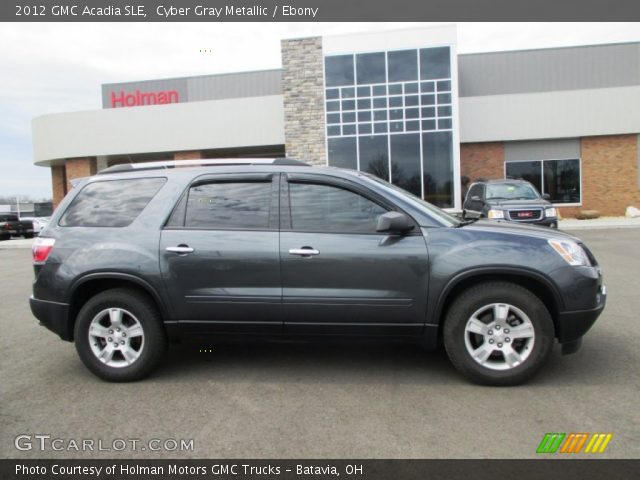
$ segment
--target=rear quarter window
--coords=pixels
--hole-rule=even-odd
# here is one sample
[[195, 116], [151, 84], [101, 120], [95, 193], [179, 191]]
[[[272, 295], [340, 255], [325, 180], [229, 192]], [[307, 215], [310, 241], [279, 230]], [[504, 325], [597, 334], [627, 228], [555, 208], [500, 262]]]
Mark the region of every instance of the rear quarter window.
[[129, 225], [133, 222], [166, 182], [166, 178], [148, 178], [140, 179], [110, 180], [90, 183], [79, 192], [61, 218], [59, 225], [65, 227], [124, 227]]

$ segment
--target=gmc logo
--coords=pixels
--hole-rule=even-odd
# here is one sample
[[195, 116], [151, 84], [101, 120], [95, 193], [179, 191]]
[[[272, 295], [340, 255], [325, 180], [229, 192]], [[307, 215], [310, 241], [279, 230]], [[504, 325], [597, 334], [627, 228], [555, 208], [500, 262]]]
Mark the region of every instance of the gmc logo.
[[132, 93], [126, 93], [125, 91], [115, 92], [111, 92], [111, 108], [162, 104], [177, 103], [179, 102], [179, 93], [175, 90], [152, 92], [142, 92], [138, 90]]
[[518, 214], [518, 218], [529, 218], [533, 217], [533, 213], [531, 212], [519, 212]]

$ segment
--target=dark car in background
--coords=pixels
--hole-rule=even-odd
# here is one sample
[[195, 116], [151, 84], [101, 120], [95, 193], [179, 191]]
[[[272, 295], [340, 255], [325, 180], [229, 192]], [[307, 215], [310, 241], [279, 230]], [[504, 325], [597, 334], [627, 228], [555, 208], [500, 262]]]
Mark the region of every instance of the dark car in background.
[[170, 340], [196, 336], [214, 341], [235, 337], [290, 339], [367, 337], [417, 342], [430, 348], [444, 347], [455, 368], [476, 382], [494, 385], [512, 385], [524, 382], [545, 366], [557, 338], [564, 354], [578, 350], [582, 338], [605, 308], [606, 290], [597, 260], [579, 239], [555, 230], [488, 221], [461, 221], [404, 190], [365, 173], [328, 167], [314, 167], [288, 159], [234, 159], [213, 161], [200, 160], [115, 166], [79, 182], [63, 201], [32, 247], [35, 277], [30, 305], [35, 318], [66, 341], [74, 341], [80, 358], [95, 375], [110, 381], [132, 381], [146, 376], [159, 364]]
[[553, 228], [557, 228], [558, 224], [557, 210], [549, 201], [548, 195], [541, 196], [532, 184], [523, 180], [501, 179], [497, 180], [479, 181], [470, 185], [463, 204], [463, 218], [484, 218], [547, 226]]
[[0, 214], [0, 240], [7, 240], [12, 237], [21, 236], [25, 238], [34, 238], [34, 224], [30, 221], [21, 221], [16, 214]]

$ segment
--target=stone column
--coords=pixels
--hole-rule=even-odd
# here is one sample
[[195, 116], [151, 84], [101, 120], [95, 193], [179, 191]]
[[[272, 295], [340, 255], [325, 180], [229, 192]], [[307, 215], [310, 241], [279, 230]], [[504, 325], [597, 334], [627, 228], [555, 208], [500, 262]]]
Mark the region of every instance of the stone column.
[[315, 165], [327, 165], [327, 160], [325, 138], [324, 93], [322, 37], [317, 37], [310, 38], [282, 40], [281, 44], [282, 60], [282, 87], [284, 99], [285, 121], [285, 148], [287, 157], [303, 160]]

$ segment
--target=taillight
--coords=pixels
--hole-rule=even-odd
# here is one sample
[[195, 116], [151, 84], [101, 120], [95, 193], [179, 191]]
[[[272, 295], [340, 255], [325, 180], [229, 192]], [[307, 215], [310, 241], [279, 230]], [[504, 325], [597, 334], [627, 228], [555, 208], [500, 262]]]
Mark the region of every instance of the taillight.
[[43, 264], [45, 263], [53, 248], [56, 239], [50, 238], [44, 238], [38, 237], [34, 242], [32, 248], [32, 255], [34, 264]]

